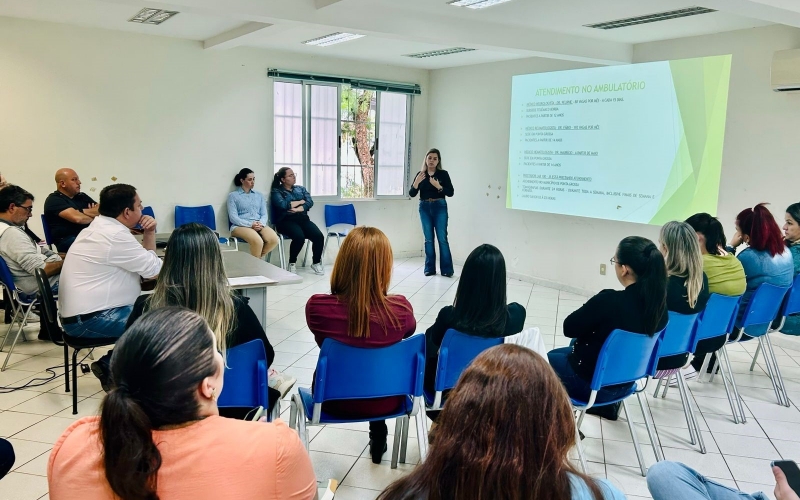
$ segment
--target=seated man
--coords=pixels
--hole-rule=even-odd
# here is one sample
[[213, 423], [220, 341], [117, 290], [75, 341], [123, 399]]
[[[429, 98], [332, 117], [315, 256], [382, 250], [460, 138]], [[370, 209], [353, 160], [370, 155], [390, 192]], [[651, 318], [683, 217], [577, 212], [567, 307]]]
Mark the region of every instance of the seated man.
[[[151, 217], [142, 215], [142, 203], [134, 187], [126, 184], [112, 184], [101, 190], [99, 215], [77, 237], [71, 246], [61, 274], [59, 303], [61, 320], [65, 332], [74, 337], [121, 337], [134, 303], [141, 292], [141, 279], [156, 278], [163, 263], [155, 253], [156, 245], [155, 239], [156, 221]], [[108, 355], [92, 364], [92, 369], [107, 391]], [[144, 232], [143, 242], [139, 243], [129, 231], [139, 224]]]
[[89, 225], [98, 214], [97, 205], [93, 199], [80, 191], [81, 183], [77, 173], [71, 169], [61, 169], [56, 172], [55, 178], [57, 190], [49, 195], [45, 201], [44, 210], [45, 218], [50, 230], [55, 244], [59, 252], [66, 253], [80, 231]]
[[0, 191], [0, 255], [5, 261], [9, 268], [14, 279], [15, 286], [25, 295], [33, 296], [39, 292], [35, 274], [36, 269], [44, 269], [50, 280], [54, 293], [57, 293], [58, 281], [58, 275], [62, 268], [62, 260], [60, 256], [47, 248], [39, 245], [26, 233], [23, 227], [32, 214], [33, 206], [33, 195], [19, 186], [9, 185]]

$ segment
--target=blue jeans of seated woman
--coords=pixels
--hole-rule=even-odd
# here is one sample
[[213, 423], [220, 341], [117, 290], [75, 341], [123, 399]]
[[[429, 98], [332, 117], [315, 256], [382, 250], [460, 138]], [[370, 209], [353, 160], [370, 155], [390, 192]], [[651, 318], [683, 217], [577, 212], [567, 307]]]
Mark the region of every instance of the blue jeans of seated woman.
[[747, 494], [712, 481], [706, 478], [687, 466], [676, 462], [662, 461], [651, 466], [647, 472], [647, 482], [648, 488], [654, 500], [671, 500], [675, 499], [686, 500], [767, 500], [767, 496], [761, 492]]
[[425, 260], [424, 273], [436, 273], [436, 253], [434, 245], [434, 237], [438, 240], [440, 257], [440, 268], [443, 275], [453, 275], [453, 263], [448, 240], [447, 231], [448, 216], [447, 207], [447, 202], [443, 199], [430, 202], [420, 201], [419, 206], [419, 211], [425, 242]]
[[[590, 381], [586, 381], [575, 372], [567, 358], [572, 349], [571, 347], [562, 347], [548, 352], [548, 359], [550, 364], [561, 380], [569, 396], [573, 399], [584, 402], [588, 401], [591, 395]], [[594, 403], [601, 403], [617, 399], [629, 393], [633, 384], [622, 384], [618, 385], [604, 387], [598, 392]]]

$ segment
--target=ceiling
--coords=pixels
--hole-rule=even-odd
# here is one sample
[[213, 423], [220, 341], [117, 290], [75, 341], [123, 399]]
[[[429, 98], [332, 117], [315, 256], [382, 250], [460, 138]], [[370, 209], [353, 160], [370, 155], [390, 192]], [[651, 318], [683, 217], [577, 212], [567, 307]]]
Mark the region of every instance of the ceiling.
[[[337, 57], [410, 67], [433, 69], [536, 56], [602, 64], [631, 63], [633, 44], [744, 29], [776, 23], [800, 27], [800, 0], [564, 0], [515, 0], [486, 9], [474, 10], [447, 5], [447, 0], [167, 0], [156, 2], [133, 0], [0, 0], [0, 16], [23, 18], [202, 41], [206, 50], [224, 50], [244, 46]], [[583, 25], [687, 7], [696, 5], [717, 9], [714, 13], [612, 30], [597, 30]], [[180, 11], [179, 15], [158, 26], [126, 22], [144, 6]], [[327, 47], [306, 46], [301, 42], [338, 31], [365, 34], [364, 38]], [[476, 51], [425, 59], [409, 59], [406, 54], [451, 48], [465, 46]]]

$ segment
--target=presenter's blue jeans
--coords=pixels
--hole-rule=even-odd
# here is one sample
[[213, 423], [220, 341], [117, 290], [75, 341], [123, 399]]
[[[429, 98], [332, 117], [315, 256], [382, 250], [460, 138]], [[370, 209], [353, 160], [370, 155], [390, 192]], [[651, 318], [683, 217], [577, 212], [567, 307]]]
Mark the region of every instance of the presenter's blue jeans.
[[747, 494], [712, 481], [706, 478], [694, 470], [680, 463], [667, 461], [662, 461], [651, 466], [647, 472], [647, 482], [648, 488], [654, 500], [767, 500], [767, 496], [761, 492]]
[[454, 273], [451, 253], [447, 236], [447, 226], [448, 220], [447, 203], [443, 198], [432, 202], [420, 201], [419, 206], [419, 211], [425, 242], [425, 260], [424, 273], [436, 273], [436, 253], [434, 245], [434, 236], [438, 240], [440, 257], [440, 266], [442, 275], [451, 275]]

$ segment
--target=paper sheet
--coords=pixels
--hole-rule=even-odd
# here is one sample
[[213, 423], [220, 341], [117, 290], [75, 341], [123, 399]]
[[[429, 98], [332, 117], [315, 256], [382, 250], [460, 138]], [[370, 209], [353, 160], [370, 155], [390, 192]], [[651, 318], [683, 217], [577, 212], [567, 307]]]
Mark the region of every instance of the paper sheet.
[[275, 281], [269, 278], [262, 276], [244, 276], [246, 277], [228, 278], [229, 286], [240, 286], [255, 285], [275, 283]]

